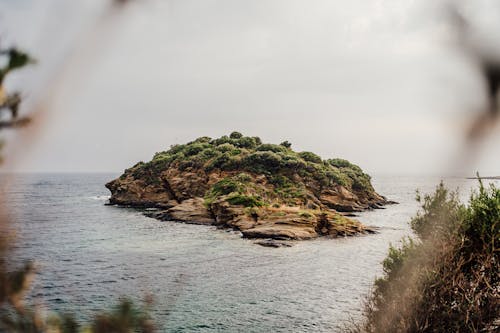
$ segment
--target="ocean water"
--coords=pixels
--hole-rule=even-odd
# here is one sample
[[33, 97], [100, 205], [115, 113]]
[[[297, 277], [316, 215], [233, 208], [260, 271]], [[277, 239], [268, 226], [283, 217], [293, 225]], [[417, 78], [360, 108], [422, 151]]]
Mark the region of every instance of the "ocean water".
[[[364, 299], [372, 287], [374, 279], [382, 273], [381, 264], [390, 243], [397, 244], [401, 238], [410, 234], [408, 222], [419, 207], [414, 199], [417, 187], [424, 193], [433, 190], [440, 179], [428, 177], [374, 177], [373, 184], [378, 192], [400, 203], [383, 209], [359, 213], [357, 219], [366, 224], [380, 227], [379, 233], [374, 235], [298, 242], [291, 248], [266, 248], [240, 237], [239, 232], [220, 230], [213, 227], [159, 221], [145, 217], [137, 210], [104, 205], [110, 194], [103, 184], [119, 175], [113, 174], [26, 174], [3, 176], [1, 185], [8, 214], [17, 233], [13, 261], [35, 260], [38, 268], [36, 279], [28, 298], [52, 311], [75, 312], [80, 320], [88, 320], [96, 311], [108, 308], [121, 297], [127, 296], [139, 302], [147, 295], [152, 295], [154, 300], [152, 314], [161, 332], [341, 332], [347, 323], [360, 318]], [[478, 186], [475, 180], [451, 179], [446, 182], [453, 188], [461, 186], [463, 199], [467, 198], [470, 188]]]

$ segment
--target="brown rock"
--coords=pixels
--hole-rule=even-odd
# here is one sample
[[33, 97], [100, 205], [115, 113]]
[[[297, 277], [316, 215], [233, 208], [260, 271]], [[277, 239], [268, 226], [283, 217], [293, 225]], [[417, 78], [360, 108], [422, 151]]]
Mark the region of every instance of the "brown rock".
[[201, 224], [214, 224], [215, 220], [205, 206], [202, 198], [191, 198], [183, 201], [179, 204], [167, 210], [167, 214], [173, 220], [181, 221], [185, 222]]
[[172, 196], [161, 186], [155, 183], [149, 184], [141, 179], [136, 179], [130, 175], [128, 175], [123, 178], [119, 178], [106, 184], [106, 186], [112, 193], [110, 200], [111, 204], [125, 205], [130, 206], [153, 207], [161, 207], [163, 208], [171, 206]]
[[247, 238], [265, 238], [285, 240], [290, 239], [297, 240], [301, 240], [310, 239], [319, 237], [314, 228], [305, 226], [294, 225], [284, 224], [268, 224], [266, 225], [260, 225], [250, 229], [242, 231], [243, 236]]
[[274, 239], [265, 239], [263, 240], [255, 241], [254, 244], [257, 244], [266, 247], [278, 248], [283, 247], [291, 247], [293, 243], [284, 241], [278, 241]]

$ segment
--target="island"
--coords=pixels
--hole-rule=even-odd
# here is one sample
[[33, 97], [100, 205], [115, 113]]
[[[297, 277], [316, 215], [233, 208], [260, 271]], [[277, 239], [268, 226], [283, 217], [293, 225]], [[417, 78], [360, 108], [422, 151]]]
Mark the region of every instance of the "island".
[[168, 151], [156, 153], [151, 161], [138, 163], [125, 171], [120, 177], [105, 184], [112, 193], [108, 204], [132, 207], [147, 208], [146, 214], [157, 219], [208, 225], [239, 230], [245, 238], [260, 238], [272, 240], [302, 240], [325, 236], [330, 237], [347, 236], [374, 232], [374, 228], [365, 226], [352, 218], [353, 212], [379, 208], [392, 202], [377, 193], [372, 186], [370, 176], [363, 172], [361, 168], [343, 159], [324, 159], [311, 152], [295, 152], [288, 141], [277, 144], [263, 143], [259, 137], [245, 136], [238, 132], [234, 132], [229, 135], [218, 138], [202, 137], [186, 144], [172, 145]]

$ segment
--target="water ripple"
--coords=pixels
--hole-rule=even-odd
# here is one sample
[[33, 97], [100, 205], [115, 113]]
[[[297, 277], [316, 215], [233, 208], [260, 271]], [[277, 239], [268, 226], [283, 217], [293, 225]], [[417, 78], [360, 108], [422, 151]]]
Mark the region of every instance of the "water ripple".
[[360, 213], [358, 219], [366, 224], [380, 227], [380, 234], [361, 237], [316, 240], [298, 243], [292, 248], [270, 249], [254, 245], [251, 241], [241, 239], [238, 233], [226, 232], [212, 227], [155, 221], [132, 209], [122, 209], [103, 205], [109, 194], [102, 185], [117, 175], [106, 174], [83, 175], [25, 175], [17, 177], [13, 185], [5, 190], [9, 193], [9, 216], [15, 216], [18, 236], [15, 252], [16, 263], [35, 258], [40, 268], [31, 296], [54, 310], [66, 312], [72, 310], [83, 320], [88, 319], [98, 309], [107, 308], [121, 296], [127, 295], [139, 300], [149, 294], [154, 295], [155, 305], [154, 316], [166, 332], [341, 332], [347, 319], [360, 317], [363, 299], [371, 287], [375, 276], [381, 274], [381, 262], [386, 254], [389, 243], [397, 243], [402, 236], [409, 234], [407, 223], [416, 210], [414, 189], [419, 186], [424, 192], [432, 190], [438, 180], [417, 178], [374, 178], [374, 184], [378, 191], [401, 204], [382, 210]]

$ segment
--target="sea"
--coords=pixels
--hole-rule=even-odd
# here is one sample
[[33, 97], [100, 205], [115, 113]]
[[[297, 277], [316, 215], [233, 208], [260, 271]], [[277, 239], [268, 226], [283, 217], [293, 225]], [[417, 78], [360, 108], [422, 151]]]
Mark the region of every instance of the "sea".
[[[364, 302], [372, 289], [375, 279], [383, 274], [382, 263], [390, 245], [397, 246], [402, 238], [412, 236], [408, 223], [420, 207], [415, 200], [417, 188], [421, 193], [431, 193], [440, 181], [439, 177], [407, 176], [374, 176], [372, 182], [377, 192], [399, 203], [382, 209], [358, 213], [356, 219], [367, 225], [379, 227], [377, 234], [331, 239], [324, 238], [298, 242], [288, 248], [267, 248], [242, 238], [240, 232], [217, 229], [211, 226], [193, 225], [170, 221], [164, 222], [145, 217], [140, 210], [105, 205], [110, 195], [104, 184], [120, 175], [111, 173], [96, 174], [3, 174], [1, 180], [4, 208], [16, 235], [11, 256], [11, 265], [19, 265], [26, 261], [34, 261], [37, 267], [36, 276], [26, 299], [49, 312], [74, 313], [79, 321], [88, 322], [98, 311], [111, 309], [121, 298], [130, 298], [139, 305], [147, 298], [154, 299], [150, 312], [160, 332], [344, 332], [347, 326], [361, 321]], [[460, 188], [461, 198], [466, 201], [472, 188], [478, 188], [477, 180], [451, 178], [443, 180], [452, 189]]]

